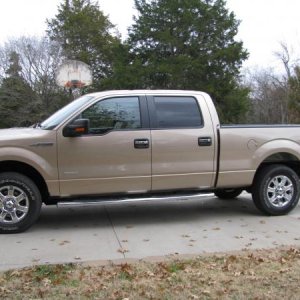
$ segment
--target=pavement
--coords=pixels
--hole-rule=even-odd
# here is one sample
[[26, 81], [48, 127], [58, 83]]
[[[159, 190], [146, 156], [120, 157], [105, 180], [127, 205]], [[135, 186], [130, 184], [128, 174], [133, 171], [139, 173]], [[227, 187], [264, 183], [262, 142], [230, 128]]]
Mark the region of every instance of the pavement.
[[75, 207], [61, 208], [44, 206], [39, 221], [25, 233], [9, 235], [0, 235], [0, 270], [5, 270], [41, 264], [49, 264], [79, 262], [93, 262], [106, 263], [140, 259], [162, 258], [174, 255], [197, 255], [205, 253], [210, 253], [262, 248], [274, 248], [278, 246], [300, 246], [300, 206], [296, 207], [289, 215], [277, 217], [268, 217], [261, 215], [254, 205], [249, 194], [243, 193], [238, 199], [228, 200], [220, 200], [213, 195], [203, 196], [198, 199], [155, 202], [123, 204], [101, 205], [94, 207]]

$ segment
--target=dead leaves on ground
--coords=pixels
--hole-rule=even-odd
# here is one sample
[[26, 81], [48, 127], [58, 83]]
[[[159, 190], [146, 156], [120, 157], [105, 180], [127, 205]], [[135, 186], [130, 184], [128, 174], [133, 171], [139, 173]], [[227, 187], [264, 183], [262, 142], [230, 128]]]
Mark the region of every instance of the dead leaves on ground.
[[298, 275], [300, 271], [300, 249], [296, 248], [287, 249], [253, 251], [235, 255], [224, 255], [202, 256], [188, 260], [172, 259], [157, 263], [142, 263], [114, 265], [103, 267], [85, 267], [78, 265], [47, 265], [7, 272], [0, 274], [0, 298], [8, 298], [12, 296], [22, 298], [63, 298], [73, 296], [87, 298], [118, 299], [142, 299], [146, 298], [161, 299], [175, 299], [232, 298], [268, 298], [280, 299], [283, 293], [291, 293], [285, 296], [294, 295], [299, 290], [298, 283]]

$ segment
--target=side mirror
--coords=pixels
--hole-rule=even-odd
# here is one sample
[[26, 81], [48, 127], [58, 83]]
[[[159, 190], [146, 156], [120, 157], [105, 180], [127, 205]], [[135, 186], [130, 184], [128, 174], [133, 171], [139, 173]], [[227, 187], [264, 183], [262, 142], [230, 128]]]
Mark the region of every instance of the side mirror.
[[63, 130], [63, 136], [66, 137], [77, 137], [88, 133], [89, 129], [89, 120], [87, 119], [76, 119], [71, 123], [66, 126], [65, 127]]

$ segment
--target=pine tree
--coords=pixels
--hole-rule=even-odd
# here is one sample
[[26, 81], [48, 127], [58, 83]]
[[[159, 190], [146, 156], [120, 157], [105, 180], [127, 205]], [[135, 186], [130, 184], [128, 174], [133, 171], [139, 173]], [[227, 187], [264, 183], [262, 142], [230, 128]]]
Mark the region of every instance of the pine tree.
[[59, 6], [58, 13], [53, 19], [47, 21], [48, 25], [47, 33], [51, 39], [57, 41], [62, 47], [65, 53], [66, 58], [77, 60], [87, 63], [92, 69], [95, 88], [101, 89], [101, 80], [111, 75], [111, 62], [113, 58], [112, 48], [121, 41], [110, 33], [115, 28], [100, 9], [98, 5], [90, 0], [66, 0]]
[[37, 97], [31, 88], [20, 75], [21, 71], [19, 60], [19, 55], [15, 52], [11, 52], [10, 57], [10, 63], [9, 67], [6, 72], [7, 76], [8, 77], [4, 78], [2, 84], [0, 88], [0, 128], [16, 127], [21, 126], [27, 126], [35, 122], [39, 117], [37, 112], [37, 108], [38, 104]]
[[220, 112], [223, 122], [236, 122], [240, 120], [247, 110], [248, 101], [247, 97], [248, 91], [239, 88], [237, 81], [242, 63], [248, 55], [241, 42], [235, 40], [239, 24], [233, 13], [227, 10], [225, 1], [221, 0], [135, 0], [135, 5], [138, 12], [135, 22], [131, 28], [128, 41], [129, 55], [123, 65], [117, 67], [116, 76], [120, 78], [122, 73], [128, 80], [129, 87], [140, 88], [187, 89], [201, 90], [210, 93], [215, 101]]

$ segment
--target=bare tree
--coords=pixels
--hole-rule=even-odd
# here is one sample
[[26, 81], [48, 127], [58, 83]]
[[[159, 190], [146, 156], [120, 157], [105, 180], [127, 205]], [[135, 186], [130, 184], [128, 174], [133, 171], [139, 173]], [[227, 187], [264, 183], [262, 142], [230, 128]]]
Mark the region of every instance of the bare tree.
[[52, 98], [59, 90], [55, 82], [55, 71], [59, 65], [60, 65], [64, 58], [61, 47], [56, 43], [45, 37], [40, 38], [34, 37], [21, 37], [16, 39], [12, 39], [6, 42], [3, 47], [0, 47], [0, 80], [6, 76], [6, 71], [8, 67], [9, 57], [10, 53], [14, 51], [20, 56], [21, 75], [24, 79], [39, 96], [47, 113], [50, 109]]
[[287, 118], [288, 120], [285, 104], [283, 100], [285, 96], [285, 87], [280, 80], [274, 73], [271, 69], [267, 70], [255, 70], [249, 71], [245, 77], [246, 85], [250, 88], [251, 92], [250, 96], [251, 100], [251, 112], [249, 115], [249, 121], [255, 123], [263, 123], [267, 124], [280, 123], [287, 123]]
[[286, 73], [281, 75], [287, 80], [292, 76], [292, 70], [294, 67], [294, 62], [292, 57], [293, 51], [286, 43], [282, 41], [282, 42], [279, 43], [280, 47], [280, 50], [274, 52], [274, 56], [281, 62], [284, 68], [285, 72]]
[[295, 89], [291, 90], [292, 87], [291, 82], [295, 86], [295, 79], [297, 67], [297, 59], [295, 59], [293, 51], [286, 43], [282, 42], [280, 44], [280, 50], [273, 53], [283, 67], [284, 72], [276, 72], [272, 69], [254, 70], [248, 71], [245, 76], [246, 80], [246, 85], [250, 88], [251, 92], [252, 116], [249, 115], [249, 121], [257, 123], [277, 123], [286, 124], [296, 120], [295, 117], [295, 112], [291, 107], [291, 95], [293, 95], [293, 99], [296, 99], [295, 94]]

